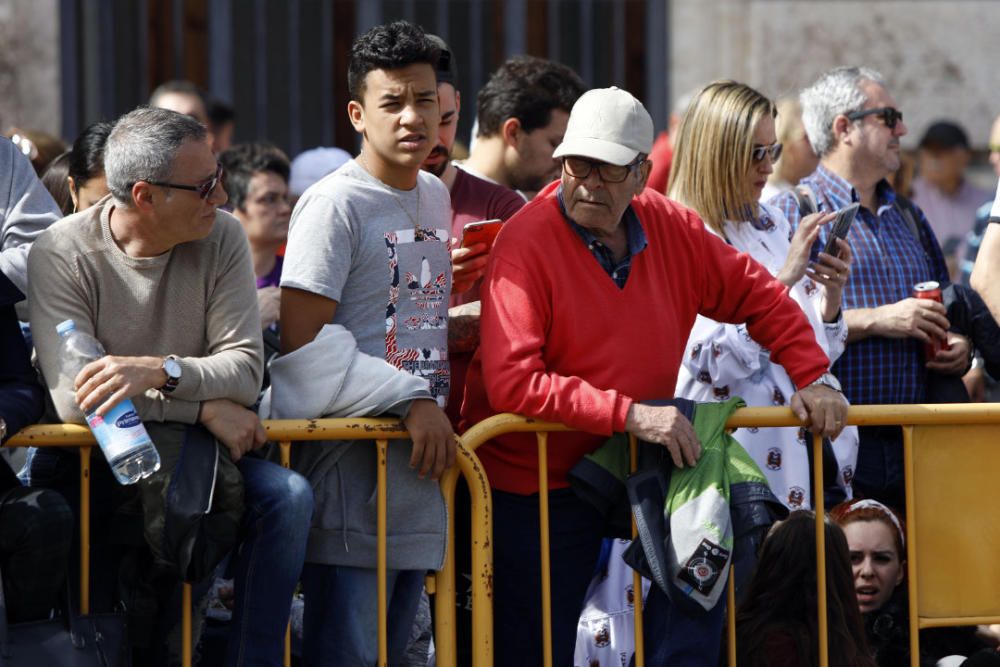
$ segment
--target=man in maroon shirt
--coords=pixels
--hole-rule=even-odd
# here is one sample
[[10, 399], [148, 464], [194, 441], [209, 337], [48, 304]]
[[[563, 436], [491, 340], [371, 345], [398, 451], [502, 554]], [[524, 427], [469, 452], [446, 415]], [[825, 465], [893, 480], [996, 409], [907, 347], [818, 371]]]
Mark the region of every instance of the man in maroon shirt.
[[562, 140], [571, 107], [587, 87], [577, 73], [563, 64], [532, 56], [521, 55], [511, 58], [498, 68], [479, 92], [477, 100], [477, 133], [469, 157], [463, 164], [466, 171], [519, 191], [528, 199], [559, 175], [560, 166], [552, 156], [552, 151]]
[[[442, 50], [437, 69], [438, 94], [441, 111], [441, 118], [437, 144], [420, 167], [438, 177], [448, 187], [451, 196], [453, 249], [461, 243], [464, 225], [473, 222], [496, 219], [506, 220], [524, 206], [525, 200], [510, 188], [473, 176], [451, 162], [461, 104], [460, 92], [456, 89], [457, 71], [453, 55], [446, 43], [435, 35], [427, 35]], [[478, 340], [480, 279], [462, 294], [454, 290], [450, 299], [449, 325], [449, 357], [452, 375], [451, 390], [446, 411], [453, 425], [457, 427], [467, 368]], [[469, 249], [468, 261], [484, 261], [484, 247], [477, 245]]]

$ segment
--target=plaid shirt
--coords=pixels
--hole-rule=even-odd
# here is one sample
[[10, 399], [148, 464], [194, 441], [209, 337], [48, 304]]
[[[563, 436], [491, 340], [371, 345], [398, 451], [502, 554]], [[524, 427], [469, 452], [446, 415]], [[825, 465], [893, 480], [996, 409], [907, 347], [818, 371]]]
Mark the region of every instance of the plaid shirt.
[[982, 205], [977, 211], [973, 228], [968, 234], [966, 240], [966, 254], [961, 264], [961, 279], [963, 284], [969, 286], [972, 271], [986, 230], [990, 221], [990, 214], [995, 201], [991, 200]]
[[645, 249], [648, 242], [637, 216], [631, 206], [627, 207], [623, 217], [627, 238], [627, 248], [625, 257], [621, 261], [616, 263], [612, 252], [588, 230], [571, 219], [566, 211], [561, 184], [557, 195], [560, 208], [566, 221], [580, 237], [603, 268], [620, 289], [624, 288], [629, 275], [633, 256]]
[[[896, 195], [884, 180], [876, 188], [878, 207], [876, 214], [863, 207], [859, 210], [848, 236], [853, 256], [852, 272], [843, 292], [843, 309], [873, 308], [897, 302], [911, 296], [913, 286], [920, 281], [936, 280], [945, 286], [948, 275], [939, 244], [922, 212], [916, 222], [926, 236], [931, 252], [926, 251], [894, 204]], [[845, 395], [852, 404], [893, 404], [918, 403], [923, 400], [926, 375], [921, 342], [913, 338], [897, 339], [870, 337], [850, 344], [831, 369], [841, 382]], [[821, 165], [814, 173], [801, 182], [813, 190], [820, 211], [836, 211], [858, 200], [858, 195], [849, 183]], [[782, 210], [795, 229], [800, 219], [798, 204], [792, 192], [785, 192], [776, 197], [770, 202]], [[814, 257], [826, 243], [829, 227], [824, 225], [813, 249]]]

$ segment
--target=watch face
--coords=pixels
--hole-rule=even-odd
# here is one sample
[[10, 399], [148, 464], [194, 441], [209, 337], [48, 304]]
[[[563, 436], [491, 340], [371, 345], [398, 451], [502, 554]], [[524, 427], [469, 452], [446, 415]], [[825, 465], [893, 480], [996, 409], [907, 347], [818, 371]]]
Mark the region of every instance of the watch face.
[[177, 360], [168, 357], [164, 362], [163, 366], [168, 376], [175, 379], [181, 377], [181, 367]]

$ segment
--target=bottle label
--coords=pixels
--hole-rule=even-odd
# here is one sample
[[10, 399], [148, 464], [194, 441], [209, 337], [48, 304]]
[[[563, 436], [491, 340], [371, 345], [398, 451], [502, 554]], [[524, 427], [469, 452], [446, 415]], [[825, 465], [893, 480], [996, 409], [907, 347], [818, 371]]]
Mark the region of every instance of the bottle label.
[[105, 456], [109, 462], [114, 460], [138, 446], [151, 442], [147, 432], [138, 415], [131, 400], [124, 400], [107, 412], [103, 418], [95, 413], [87, 414], [87, 421]]

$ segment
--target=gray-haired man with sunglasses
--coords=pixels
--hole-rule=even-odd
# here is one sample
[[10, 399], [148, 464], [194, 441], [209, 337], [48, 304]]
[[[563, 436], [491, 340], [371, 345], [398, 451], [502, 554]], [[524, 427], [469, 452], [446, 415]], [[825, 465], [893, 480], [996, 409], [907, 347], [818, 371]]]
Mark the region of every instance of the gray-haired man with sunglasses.
[[[913, 286], [924, 281], [939, 281], [943, 287], [949, 279], [938, 241], [920, 209], [897, 195], [886, 179], [900, 167], [900, 138], [908, 132], [902, 116], [880, 73], [864, 67], [840, 67], [824, 73], [800, 94], [804, 124], [810, 141], [821, 162], [814, 173], [801, 181], [797, 192], [786, 192], [773, 199], [795, 227], [804, 213], [815, 207], [822, 211], [836, 211], [856, 201], [862, 204], [847, 237], [854, 259], [852, 274], [843, 292], [844, 315], [849, 328], [847, 349], [833, 367], [851, 404], [898, 404], [926, 402], [929, 370], [948, 376], [961, 376], [969, 366], [969, 340], [951, 331], [944, 305], [933, 300], [912, 298]], [[858, 494], [876, 498], [894, 507], [903, 506], [903, 473], [901, 436], [898, 428], [861, 427], [860, 449], [852, 484]], [[933, 359], [925, 358], [924, 347], [938, 341], [946, 343]], [[829, 229], [822, 229], [814, 251], [825, 245]]]
[[[205, 128], [193, 118], [160, 108], [140, 108], [121, 117], [110, 135], [105, 150], [105, 169], [110, 195], [91, 208], [54, 224], [34, 243], [28, 262], [31, 324], [42, 370], [61, 420], [82, 422], [81, 411], [102, 414], [126, 397], [132, 399], [163, 457], [163, 471], [138, 484], [150, 546], [161, 560], [176, 558], [149, 536], [152, 524], [169, 512], [162, 497], [150, 493], [165, 472], [178, 472], [192, 441], [203, 450], [213, 437], [236, 465], [243, 486], [232, 509], [237, 518], [214, 534], [227, 549], [236, 540], [240, 546], [233, 560], [235, 602], [226, 665], [280, 665], [291, 596], [301, 571], [313, 504], [312, 490], [303, 476], [250, 454], [267, 440], [258, 416], [247, 407], [256, 402], [263, 374], [262, 345], [253, 271], [247, 240], [238, 220], [218, 209], [228, 197], [220, 182], [221, 170], [208, 143]], [[60, 378], [58, 323], [68, 319], [100, 340], [108, 354], [84, 367], [74, 379]], [[50, 448], [34, 457], [32, 483], [64, 488], [66, 480], [58, 478], [60, 453]], [[216, 474], [211, 513], [217, 515], [222, 500], [233, 496], [232, 475]], [[94, 491], [102, 486], [117, 489], [103, 463], [94, 466]], [[110, 593], [97, 585], [94, 594], [106, 601]], [[233, 468], [218, 462], [216, 470]]]

